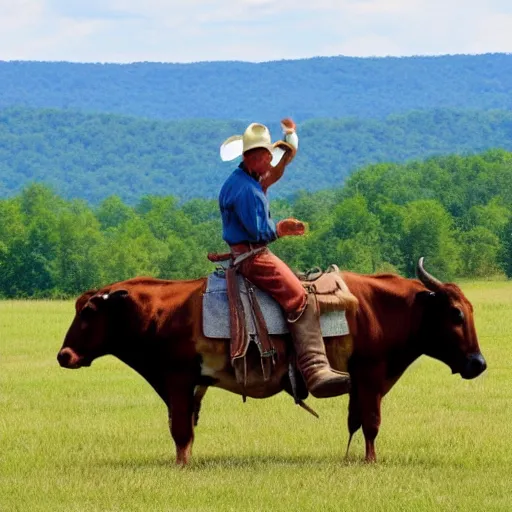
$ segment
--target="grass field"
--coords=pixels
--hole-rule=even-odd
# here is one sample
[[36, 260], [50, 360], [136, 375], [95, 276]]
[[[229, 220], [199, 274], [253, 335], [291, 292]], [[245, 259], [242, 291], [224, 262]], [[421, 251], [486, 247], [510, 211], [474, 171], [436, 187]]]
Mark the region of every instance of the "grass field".
[[329, 400], [308, 400], [321, 416], [319, 421], [298, 408], [284, 395], [262, 401], [250, 400], [244, 405], [239, 397], [220, 390], [210, 390], [205, 398], [191, 466], [183, 470], [174, 467], [174, 446], [168, 432], [165, 407], [146, 383], [130, 369], [111, 357], [100, 359], [89, 368], [73, 371], [60, 369], [55, 358], [73, 313], [73, 302], [0, 302], [0, 511], [238, 511], [348, 510], [369, 511], [512, 511], [512, 282], [480, 282], [461, 285], [474, 306], [481, 347], [489, 365], [486, 373], [474, 381], [464, 381], [440, 363], [422, 357], [406, 373], [383, 403], [383, 424], [377, 442], [377, 465], [362, 464], [364, 450], [361, 433], [356, 436], [348, 461], [343, 457], [348, 436], [346, 430], [347, 397]]

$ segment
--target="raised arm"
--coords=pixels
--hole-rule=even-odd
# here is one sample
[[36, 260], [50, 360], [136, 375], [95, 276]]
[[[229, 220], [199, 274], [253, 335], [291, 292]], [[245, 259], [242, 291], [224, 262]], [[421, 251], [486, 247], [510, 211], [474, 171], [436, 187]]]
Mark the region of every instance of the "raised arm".
[[296, 132], [296, 126], [292, 119], [286, 118], [281, 121], [281, 127], [283, 128], [284, 136], [284, 140], [278, 147], [284, 151], [284, 154], [276, 166], [273, 167], [269, 173], [260, 183], [265, 194], [269, 187], [278, 181], [283, 176], [285, 168], [293, 159], [295, 157], [298, 147], [298, 138]]

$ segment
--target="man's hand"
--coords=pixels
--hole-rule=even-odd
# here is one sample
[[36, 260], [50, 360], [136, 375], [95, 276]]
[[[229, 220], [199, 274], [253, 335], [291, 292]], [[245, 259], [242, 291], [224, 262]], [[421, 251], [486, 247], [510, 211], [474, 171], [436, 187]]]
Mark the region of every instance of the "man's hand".
[[279, 238], [286, 236], [299, 236], [304, 235], [306, 227], [304, 223], [296, 219], [290, 218], [278, 222], [276, 226], [277, 234]]
[[282, 120], [281, 121], [281, 126], [285, 134], [289, 134], [295, 132], [296, 130], [296, 126], [294, 121], [290, 118], [286, 118]]

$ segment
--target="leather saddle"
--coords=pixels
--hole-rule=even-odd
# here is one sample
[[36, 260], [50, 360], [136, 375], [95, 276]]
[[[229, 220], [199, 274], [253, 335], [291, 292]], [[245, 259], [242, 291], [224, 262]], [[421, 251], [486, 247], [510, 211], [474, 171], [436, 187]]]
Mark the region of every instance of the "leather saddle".
[[[264, 381], [270, 378], [276, 355], [276, 350], [272, 342], [271, 335], [282, 335], [288, 332], [283, 312], [276, 302], [239, 273], [230, 253], [218, 254], [209, 252], [208, 259], [217, 265], [217, 270], [209, 276], [207, 289], [203, 299], [203, 329], [206, 337], [230, 337], [230, 359], [238, 382], [245, 386], [247, 371], [247, 362], [246, 358], [251, 340], [258, 348]], [[358, 301], [350, 292], [342, 278], [337, 266], [331, 265], [325, 272], [318, 268], [297, 274], [307, 292], [315, 293], [321, 314], [320, 323], [324, 337], [345, 335], [349, 333], [345, 312], [357, 309]], [[290, 368], [290, 376], [296, 370], [293, 362]]]

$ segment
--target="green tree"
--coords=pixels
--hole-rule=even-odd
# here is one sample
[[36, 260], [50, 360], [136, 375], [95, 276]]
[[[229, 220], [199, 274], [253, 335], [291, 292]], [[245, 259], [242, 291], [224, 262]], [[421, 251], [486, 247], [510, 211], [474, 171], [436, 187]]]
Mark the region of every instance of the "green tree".
[[506, 274], [510, 278], [512, 278], [512, 215], [511, 218], [504, 230], [504, 235], [501, 254], [500, 255], [502, 266]]
[[19, 198], [0, 201], [0, 296], [12, 297], [19, 293], [18, 284], [18, 270], [20, 266], [18, 260], [21, 256], [19, 249], [23, 249], [26, 243], [26, 229], [23, 220]]
[[157, 239], [161, 240], [165, 240], [170, 233], [175, 233], [183, 237], [187, 237], [192, 230], [193, 225], [191, 219], [179, 208], [178, 201], [174, 196], [147, 196], [142, 199], [136, 208], [137, 212], [141, 217]]
[[462, 255], [461, 260], [461, 267], [463, 275], [471, 277], [482, 277], [493, 276], [501, 272], [498, 259], [501, 248], [500, 240], [497, 235], [484, 226], [476, 226], [469, 231], [462, 234], [460, 238], [461, 242]]
[[512, 213], [510, 208], [505, 204], [500, 196], [496, 196], [484, 205], [475, 205], [468, 211], [467, 222], [470, 228], [479, 226], [484, 227], [497, 236], [502, 238], [503, 231], [508, 223]]
[[387, 202], [389, 203], [382, 203], [378, 206], [376, 214], [379, 220], [380, 228], [379, 233], [381, 258], [381, 262], [377, 270], [384, 268], [388, 270], [392, 270], [402, 274], [405, 270], [405, 256], [403, 252], [406, 234], [405, 221], [407, 207]]
[[170, 233], [165, 242], [167, 251], [165, 256], [162, 260], [159, 265], [158, 277], [166, 279], [189, 279], [201, 277], [212, 271], [214, 267], [206, 258], [206, 252], [190, 240], [183, 240], [176, 235]]
[[421, 200], [409, 203], [406, 208], [404, 221], [405, 235], [403, 241], [403, 249], [405, 268], [407, 275], [414, 276], [417, 262], [420, 257], [425, 257], [428, 262], [428, 267], [441, 279], [451, 279], [455, 277], [460, 266], [460, 248], [457, 243], [452, 218], [439, 202], [435, 200]]
[[166, 243], [156, 238], [148, 225], [141, 218], [135, 217], [116, 229], [111, 228], [105, 231], [103, 244], [98, 251], [101, 268], [102, 283], [113, 282], [139, 276], [155, 276], [159, 274], [162, 263], [168, 256], [168, 249]]
[[37, 184], [33, 184], [25, 189], [20, 196], [20, 209], [25, 229], [25, 237], [16, 239], [11, 247], [12, 269], [12, 279], [11, 288], [17, 295], [26, 296], [33, 296], [49, 294], [57, 285], [55, 267], [55, 259], [58, 242], [58, 213], [63, 204], [62, 199], [57, 196], [47, 187]]
[[101, 269], [100, 248], [104, 242], [99, 223], [91, 210], [82, 203], [75, 202], [59, 216], [57, 229], [59, 238], [55, 260], [56, 278], [58, 290], [65, 295], [77, 294], [94, 287], [101, 286]]
[[366, 199], [361, 194], [342, 201], [334, 210], [332, 215], [319, 230], [317, 234], [308, 239], [308, 258], [314, 257], [310, 262], [312, 266], [316, 265], [327, 266], [333, 263], [344, 269], [363, 272], [374, 272], [381, 261], [379, 238], [380, 225], [377, 216], [369, 211]]
[[134, 210], [123, 202], [120, 197], [114, 195], [107, 198], [100, 204], [96, 213], [96, 216], [100, 223], [102, 229], [115, 228], [131, 219], [135, 216]]

